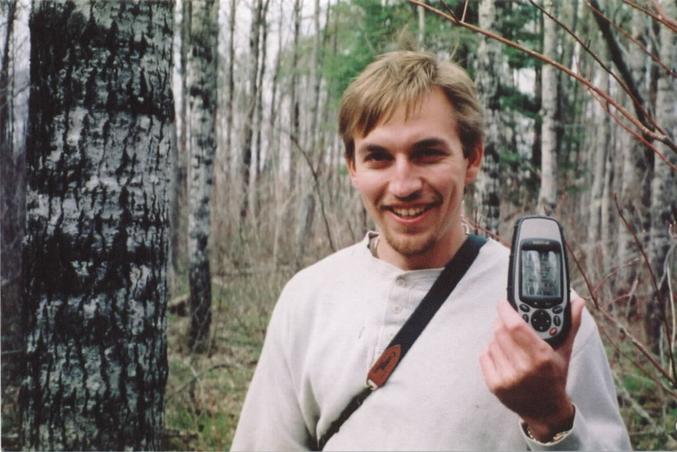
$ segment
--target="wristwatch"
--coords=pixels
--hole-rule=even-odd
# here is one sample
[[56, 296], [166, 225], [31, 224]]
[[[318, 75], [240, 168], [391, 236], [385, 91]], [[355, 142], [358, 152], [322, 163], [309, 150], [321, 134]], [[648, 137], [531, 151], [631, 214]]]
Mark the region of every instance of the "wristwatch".
[[528, 425], [524, 424], [524, 430], [528, 437], [532, 440], [544, 445], [551, 445], [556, 443], [565, 438], [571, 431], [573, 427], [567, 430], [562, 431], [558, 432], [548, 441], [544, 442], [540, 441], [534, 437], [529, 429]]

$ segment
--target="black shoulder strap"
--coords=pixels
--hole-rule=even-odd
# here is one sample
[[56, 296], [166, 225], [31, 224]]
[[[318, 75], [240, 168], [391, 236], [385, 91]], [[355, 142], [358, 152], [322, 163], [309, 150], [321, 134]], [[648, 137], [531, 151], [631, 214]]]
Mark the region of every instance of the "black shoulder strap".
[[322, 450], [330, 438], [339, 430], [342, 425], [373, 391], [384, 385], [396, 367], [406, 354], [426, 326], [463, 277], [475, 259], [480, 249], [486, 242], [485, 238], [470, 234], [459, 250], [445, 267], [419, 305], [392, 340], [385, 350], [369, 371], [367, 379], [367, 387], [354, 397], [317, 443], [318, 450]]

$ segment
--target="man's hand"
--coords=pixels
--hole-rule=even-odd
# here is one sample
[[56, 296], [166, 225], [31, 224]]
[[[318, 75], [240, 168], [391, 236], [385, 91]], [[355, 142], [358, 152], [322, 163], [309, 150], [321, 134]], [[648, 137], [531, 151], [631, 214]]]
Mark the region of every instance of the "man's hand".
[[580, 326], [584, 301], [579, 296], [571, 300], [572, 323], [568, 336], [559, 348], [555, 350], [538, 336], [505, 299], [498, 303], [498, 317], [495, 327], [494, 336], [480, 358], [481, 368], [488, 388], [504, 405], [517, 414], [527, 423], [530, 432], [537, 440], [545, 442], [550, 441], [556, 433], [570, 428], [573, 422], [574, 408], [566, 393], [567, 376], [574, 338]]

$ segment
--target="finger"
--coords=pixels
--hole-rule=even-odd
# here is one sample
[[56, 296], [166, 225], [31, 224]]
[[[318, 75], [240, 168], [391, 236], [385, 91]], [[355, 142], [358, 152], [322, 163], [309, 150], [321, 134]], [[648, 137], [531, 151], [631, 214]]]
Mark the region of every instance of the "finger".
[[500, 346], [496, 341], [492, 341], [489, 345], [488, 350], [489, 356], [490, 356], [495, 368], [497, 377], [502, 381], [509, 380], [514, 373], [511, 360], [505, 354]]
[[566, 340], [561, 348], [563, 350], [567, 353], [570, 353], [573, 346], [573, 342], [582, 322], [583, 311], [584, 309], [585, 303], [584, 299], [576, 295], [571, 301], [571, 328]]
[[502, 326], [509, 332], [514, 341], [524, 348], [538, 347], [541, 340], [536, 333], [515, 310], [507, 300], [500, 300], [497, 307], [498, 316]]
[[480, 355], [480, 366], [484, 379], [485, 383], [489, 389], [492, 392], [497, 385], [499, 380], [497, 371], [494, 363], [487, 349]]

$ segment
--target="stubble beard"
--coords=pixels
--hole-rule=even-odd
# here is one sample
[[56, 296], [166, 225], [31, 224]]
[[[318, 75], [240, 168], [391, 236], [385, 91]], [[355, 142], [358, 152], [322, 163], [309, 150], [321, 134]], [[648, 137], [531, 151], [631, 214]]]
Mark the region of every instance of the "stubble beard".
[[433, 249], [437, 241], [437, 237], [433, 234], [428, 233], [423, 237], [402, 237], [392, 233], [389, 229], [383, 228], [382, 233], [385, 240], [394, 251], [401, 255], [408, 257], [420, 256]]

